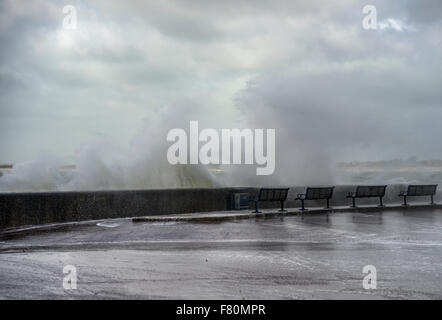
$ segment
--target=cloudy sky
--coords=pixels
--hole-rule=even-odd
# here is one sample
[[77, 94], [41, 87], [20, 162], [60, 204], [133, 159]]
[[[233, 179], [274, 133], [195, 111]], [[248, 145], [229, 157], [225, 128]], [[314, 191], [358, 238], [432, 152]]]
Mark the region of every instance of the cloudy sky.
[[[333, 155], [333, 160], [375, 160], [416, 155], [421, 159], [442, 158], [442, 1], [247, 1], [242, 0], [134, 1], [38, 1], [0, 0], [0, 163], [13, 163], [33, 159], [44, 151], [71, 160], [79, 146], [95, 139], [108, 139], [124, 144], [160, 112], [168, 110], [170, 117], [162, 115], [162, 127], [169, 129], [175, 127], [174, 117], [188, 117], [214, 127], [276, 128], [278, 152], [282, 155], [289, 150], [293, 154]], [[364, 30], [362, 8], [369, 3], [377, 8], [377, 30]], [[73, 5], [77, 12], [77, 29], [63, 29], [64, 5]]]

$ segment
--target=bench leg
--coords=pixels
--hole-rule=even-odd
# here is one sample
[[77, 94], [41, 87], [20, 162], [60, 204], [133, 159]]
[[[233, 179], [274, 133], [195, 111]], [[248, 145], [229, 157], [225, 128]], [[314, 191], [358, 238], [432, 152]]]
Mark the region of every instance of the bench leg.
[[352, 207], [355, 208], [356, 206], [356, 204], [355, 197], [352, 197]]
[[255, 201], [255, 209], [254, 213], [261, 213], [259, 210], [259, 206], [258, 201]]
[[402, 205], [407, 206], [407, 196], [403, 196], [404, 200], [404, 204]]
[[329, 203], [329, 199], [326, 199], [326, 203], [327, 202], [326, 208], [330, 208]]
[[433, 199], [433, 195], [429, 196], [431, 197], [431, 205], [435, 204], [434, 203]]
[[385, 206], [383, 204], [382, 197], [379, 197], [380, 203], [379, 207], [380, 206], [381, 207]]
[[304, 201], [306, 200], [301, 199], [301, 209], [299, 210], [304, 211], [306, 210], [304, 205]]
[[279, 202], [281, 202], [281, 210], [280, 208], [279, 212], [286, 212], [286, 210], [284, 210], [284, 201], [283, 200]]

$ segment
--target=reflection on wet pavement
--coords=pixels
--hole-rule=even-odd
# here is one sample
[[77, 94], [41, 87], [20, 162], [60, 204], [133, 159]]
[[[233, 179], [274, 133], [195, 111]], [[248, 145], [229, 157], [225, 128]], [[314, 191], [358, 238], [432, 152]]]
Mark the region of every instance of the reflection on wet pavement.
[[[107, 220], [92, 225], [68, 226], [55, 230], [0, 236], [0, 298], [139, 298], [264, 299], [369, 298], [442, 299], [442, 210], [426, 210], [338, 213], [328, 215], [285, 216], [270, 218], [218, 223], [133, 223], [128, 219]], [[64, 265], [76, 265], [78, 276], [78, 290], [64, 290], [62, 286]], [[362, 268], [366, 265], [375, 265], [378, 278], [377, 289], [365, 290], [362, 286], [363, 277]]]

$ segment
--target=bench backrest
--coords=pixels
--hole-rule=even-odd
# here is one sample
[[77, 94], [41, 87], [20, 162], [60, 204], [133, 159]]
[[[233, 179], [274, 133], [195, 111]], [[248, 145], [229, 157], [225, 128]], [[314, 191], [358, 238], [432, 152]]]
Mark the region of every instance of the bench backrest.
[[326, 199], [330, 199], [332, 197], [333, 193], [334, 187], [308, 187], [306, 191], [306, 200]]
[[357, 197], [382, 197], [385, 195], [386, 185], [382, 186], [357, 186], [356, 192], [355, 195]]
[[289, 188], [261, 188], [259, 192], [258, 200], [261, 201], [282, 201], [287, 199], [288, 192]]
[[424, 196], [435, 195], [438, 184], [435, 185], [410, 185], [408, 186], [407, 195], [410, 196]]

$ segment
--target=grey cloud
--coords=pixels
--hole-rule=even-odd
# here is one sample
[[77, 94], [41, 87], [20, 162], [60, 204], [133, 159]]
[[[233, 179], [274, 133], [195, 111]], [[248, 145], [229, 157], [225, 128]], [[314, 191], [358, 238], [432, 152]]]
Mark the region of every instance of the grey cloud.
[[289, 70], [284, 70], [260, 77], [251, 82], [247, 88], [238, 95], [237, 100], [238, 106], [247, 117], [251, 126], [261, 128], [275, 128], [277, 133], [277, 146], [278, 150], [277, 167], [282, 181], [289, 183], [290, 179], [297, 178], [299, 183], [332, 183], [332, 173], [327, 170], [329, 164], [340, 159], [354, 160], [367, 158], [367, 152], [372, 152], [371, 158], [399, 156], [405, 157], [409, 154], [420, 154], [424, 157], [434, 157], [434, 145], [425, 139], [433, 140], [437, 136], [442, 135], [442, 129], [436, 125], [427, 127], [424, 123], [432, 123], [442, 114], [442, 97], [438, 92], [439, 77], [428, 70], [420, 71], [427, 74], [423, 77], [417, 69], [410, 72], [416, 78], [408, 78], [401, 74], [392, 73], [389, 68], [372, 70], [362, 68], [351, 71], [335, 70], [314, 75], [299, 74]]
[[[415, 31], [368, 31], [361, 28], [363, 1], [343, 1], [338, 3], [327, 1], [135, 1], [129, 4], [119, 1], [71, 1], [78, 8], [79, 30], [70, 33], [61, 31], [62, 4], [55, 1], [35, 1], [19, 4], [15, 1], [1, 1], [0, 47], [0, 125], [3, 138], [0, 142], [1, 161], [14, 161], [33, 157], [35, 150], [47, 148], [66, 155], [81, 142], [100, 134], [127, 140], [142, 117], [149, 117], [156, 110], [171, 106], [179, 111], [186, 108], [179, 101], [201, 105], [194, 117], [206, 118], [215, 115], [224, 118], [226, 127], [243, 121], [261, 127], [276, 126], [283, 137], [279, 151], [289, 158], [293, 146], [297, 146], [298, 154], [316, 154], [325, 159], [339, 157], [365, 159], [364, 150], [371, 150], [375, 156], [407, 156], [407, 148], [400, 142], [400, 136], [414, 133], [417, 127], [429, 124], [421, 137], [415, 137], [416, 149], [409, 152], [442, 157], [432, 146], [433, 137], [440, 133], [435, 119], [439, 119], [442, 100], [440, 88], [442, 47], [435, 41], [440, 33], [439, 1], [423, 2], [373, 2], [378, 8], [379, 19], [396, 18], [417, 26]], [[23, 141], [34, 146], [28, 153], [22, 146]], [[299, 162], [307, 161], [308, 157], [299, 156]], [[341, 153], [328, 152], [339, 148]]]
[[426, 24], [429, 23], [438, 22], [442, 21], [442, 0], [427, 0], [424, 2], [417, 1], [413, 1], [409, 0], [406, 5], [407, 9], [408, 18], [407, 20], [412, 23]]

